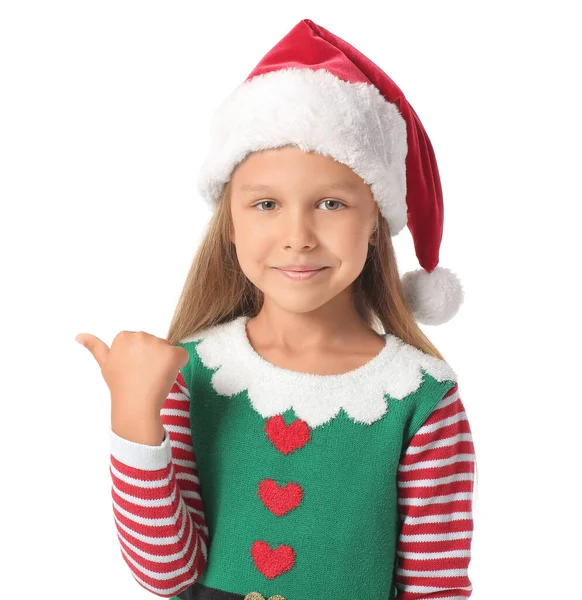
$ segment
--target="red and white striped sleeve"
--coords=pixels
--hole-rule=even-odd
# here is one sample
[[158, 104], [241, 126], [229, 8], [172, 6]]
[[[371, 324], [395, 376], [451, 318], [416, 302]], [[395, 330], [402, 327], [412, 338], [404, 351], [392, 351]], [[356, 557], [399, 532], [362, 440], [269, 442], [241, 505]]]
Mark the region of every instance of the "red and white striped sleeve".
[[190, 429], [190, 394], [180, 371], [160, 413], [165, 435], [160, 446], [145, 445], [124, 439], [111, 430], [111, 464], [113, 513], [122, 555], [133, 576], [141, 586], [157, 596], [171, 598], [195, 582], [203, 574], [207, 560], [208, 529], [206, 523]]
[[458, 383], [446, 394], [411, 440], [401, 459], [398, 472], [398, 499], [402, 525], [397, 548], [397, 564], [394, 576], [394, 583], [398, 590], [397, 600], [441, 599], [462, 600], [471, 596], [472, 588], [468, 573], [473, 526], [472, 510], [475, 456], [471, 430], [458, 390]]

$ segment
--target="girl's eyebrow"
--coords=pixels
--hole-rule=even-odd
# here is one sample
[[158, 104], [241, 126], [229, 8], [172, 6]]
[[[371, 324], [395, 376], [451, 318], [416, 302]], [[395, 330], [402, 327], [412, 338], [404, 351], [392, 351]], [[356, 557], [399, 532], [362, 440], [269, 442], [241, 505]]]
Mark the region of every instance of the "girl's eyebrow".
[[[354, 191], [359, 187], [356, 183], [346, 181], [344, 182], [339, 182], [326, 184], [322, 184], [319, 188], [323, 189], [341, 190]], [[262, 184], [244, 184], [239, 188], [242, 193], [259, 192], [268, 192], [273, 191], [274, 188], [268, 185]]]

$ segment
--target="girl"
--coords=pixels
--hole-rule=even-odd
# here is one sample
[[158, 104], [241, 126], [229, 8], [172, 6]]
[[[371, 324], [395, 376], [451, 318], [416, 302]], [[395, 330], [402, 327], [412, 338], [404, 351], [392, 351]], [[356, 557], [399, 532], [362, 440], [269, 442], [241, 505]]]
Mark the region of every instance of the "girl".
[[[416, 324], [443, 324], [457, 312], [464, 296], [457, 276], [437, 265], [443, 215], [441, 188], [432, 146], [412, 107], [385, 73], [345, 41], [307, 19], [298, 23], [266, 56], [216, 113], [211, 127], [211, 150], [200, 176], [200, 193], [213, 207], [212, 221], [189, 273], [165, 341], [143, 332], [120, 332], [110, 349], [94, 335], [79, 336], [100, 364], [112, 396], [111, 465], [113, 510], [122, 555], [138, 584], [159, 597], [187, 600], [432, 599], [470, 597], [472, 588], [469, 575], [475, 449], [454, 372]], [[399, 277], [391, 239], [408, 223], [422, 269]]]

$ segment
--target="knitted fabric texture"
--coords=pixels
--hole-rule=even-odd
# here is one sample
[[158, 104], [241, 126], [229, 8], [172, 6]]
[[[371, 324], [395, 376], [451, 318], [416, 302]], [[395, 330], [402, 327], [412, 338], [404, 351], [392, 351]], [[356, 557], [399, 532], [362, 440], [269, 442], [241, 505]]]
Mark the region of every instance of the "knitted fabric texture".
[[474, 457], [472, 437], [454, 374], [448, 365], [386, 333], [384, 350], [364, 366], [342, 375], [316, 375], [284, 370], [260, 358], [250, 345], [244, 329], [247, 316], [208, 329], [177, 344], [187, 349], [191, 359], [179, 374], [160, 414], [166, 434], [161, 446], [148, 446], [125, 440], [111, 431], [111, 464], [113, 509], [122, 555], [138, 584], [157, 596], [178, 600], [190, 586], [203, 584], [208, 590], [282, 597], [286, 600], [377, 598], [469, 597], [472, 587], [467, 572], [470, 558]]

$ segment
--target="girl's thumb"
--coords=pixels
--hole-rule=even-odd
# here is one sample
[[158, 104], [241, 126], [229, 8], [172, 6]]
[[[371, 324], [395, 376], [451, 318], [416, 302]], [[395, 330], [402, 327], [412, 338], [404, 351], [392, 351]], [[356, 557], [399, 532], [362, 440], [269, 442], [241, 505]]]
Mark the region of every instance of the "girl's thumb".
[[109, 347], [101, 340], [97, 337], [91, 334], [82, 333], [77, 335], [75, 338], [76, 341], [88, 349], [98, 363], [100, 367], [103, 367], [109, 351]]

